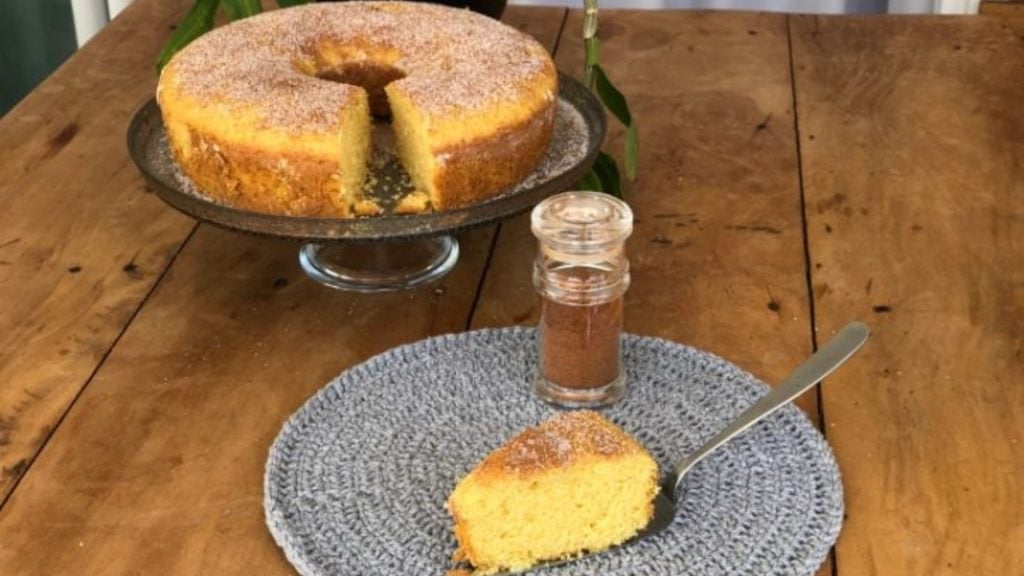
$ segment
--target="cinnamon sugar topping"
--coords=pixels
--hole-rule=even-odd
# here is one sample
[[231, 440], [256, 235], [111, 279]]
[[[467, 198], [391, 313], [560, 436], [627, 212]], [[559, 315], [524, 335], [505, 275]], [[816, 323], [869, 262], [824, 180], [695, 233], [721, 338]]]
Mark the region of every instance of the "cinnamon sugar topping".
[[339, 120], [339, 112], [360, 88], [315, 77], [316, 67], [323, 64], [325, 50], [361, 62], [370, 62], [394, 68], [406, 77], [394, 81], [422, 110], [436, 115], [455, 108], [479, 109], [496, 100], [515, 100], [537, 74], [544, 73], [550, 62], [543, 47], [527, 35], [491, 19], [472, 12], [433, 5], [398, 2], [349, 2], [334, 4], [312, 4], [264, 13], [215, 30], [190, 44], [172, 60], [163, 73], [173, 72], [174, 85], [185, 93], [224, 109], [228, 113], [243, 109], [255, 110], [267, 125], [285, 129], [304, 130], [332, 129]]
[[497, 450], [493, 455], [493, 464], [500, 466], [508, 473], [521, 473], [526, 471], [563, 466], [584, 455], [593, 454], [604, 456], [612, 456], [630, 453], [640, 450], [635, 441], [595, 412], [585, 410], [563, 413], [523, 432], [511, 443]]

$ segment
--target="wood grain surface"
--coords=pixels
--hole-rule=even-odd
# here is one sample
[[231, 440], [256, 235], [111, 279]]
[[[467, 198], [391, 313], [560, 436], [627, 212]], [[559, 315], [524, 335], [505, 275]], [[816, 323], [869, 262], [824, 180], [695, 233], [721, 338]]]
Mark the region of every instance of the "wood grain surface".
[[[201, 226], [185, 247], [0, 513], [0, 574], [294, 574], [263, 524], [262, 473], [268, 448], [286, 418], [332, 377], [374, 354], [430, 335], [465, 330], [494, 232], [485, 228], [462, 236], [462, 261], [444, 281], [409, 293], [359, 295], [330, 291], [305, 278], [297, 267], [297, 244], [263, 240]], [[553, 47], [564, 18], [564, 10], [523, 10], [511, 8], [506, 19]], [[159, 41], [135, 72], [140, 79], [148, 75]]]
[[[785, 15], [675, 11], [660, 13], [601, 11], [602, 64], [625, 92], [640, 124], [640, 177], [625, 191], [636, 217], [635, 232], [629, 243], [632, 283], [626, 298], [625, 324], [628, 331], [671, 339], [718, 353], [769, 382], [777, 382], [812, 351]], [[531, 260], [537, 249], [526, 216], [503, 224], [472, 325], [535, 324], [540, 310], [531, 281]], [[557, 57], [560, 70], [573, 72], [582, 70], [581, 12], [571, 11]], [[816, 394], [810, 393], [800, 403], [812, 418], [817, 418]], [[607, 150], [620, 156], [622, 129], [616, 128]]]
[[[802, 407], [822, 425], [841, 463], [848, 516], [833, 560], [818, 575], [1024, 574], [1024, 270], [1024, 107], [1024, 20], [999, 17], [808, 17], [743, 13], [602, 11], [603, 64], [627, 95], [641, 126], [640, 178], [626, 190], [638, 220], [630, 246], [634, 283], [627, 297], [627, 330], [676, 340], [717, 353], [774, 383], [849, 319], [868, 320], [875, 333], [868, 346], [825, 385], [821, 397], [804, 397]], [[426, 336], [476, 327], [535, 323], [538, 311], [529, 269], [536, 248], [525, 217], [463, 235], [461, 263], [443, 282], [408, 293], [370, 296], [332, 292], [307, 280], [296, 264], [297, 245], [237, 235], [194, 224], [147, 194], [123, 147], [126, 119], [154, 90], [153, 60], [187, 1], [139, 0], [0, 122], [0, 447], [0, 574], [293, 574], [262, 523], [262, 474], [267, 448], [286, 418], [331, 377], [374, 354]], [[506, 19], [555, 48], [561, 70], [581, 70], [580, 12], [512, 8]], [[619, 155], [622, 133], [616, 127], [607, 150]]]
[[1004, 17], [1024, 17], [1024, 3], [1020, 0], [980, 0], [978, 7], [978, 13], [982, 15]]
[[153, 93], [156, 77], [151, 60], [171, 22], [179, 17], [183, 3], [140, 2], [73, 56], [52, 76], [0, 120], [0, 288], [0, 505], [15, 485], [194, 227], [194, 222], [168, 209], [153, 195], [145, 194], [142, 181], [126, 153], [125, 130], [132, 113]]
[[996, 18], [1000, 20], [1000, 26], [1005, 29], [1012, 30], [1024, 43], [1024, 3], [1017, 0], [1012, 1], [984, 1], [979, 4], [979, 14]]
[[1000, 575], [1024, 573], [1024, 356], [1024, 181], [1020, 178], [1024, 159], [1024, 56], [1017, 37], [989, 18], [797, 18], [791, 20], [798, 108], [818, 334], [822, 339], [852, 318], [870, 319], [875, 333], [869, 345], [822, 390], [828, 434], [844, 476], [848, 517], [837, 547], [839, 575]]

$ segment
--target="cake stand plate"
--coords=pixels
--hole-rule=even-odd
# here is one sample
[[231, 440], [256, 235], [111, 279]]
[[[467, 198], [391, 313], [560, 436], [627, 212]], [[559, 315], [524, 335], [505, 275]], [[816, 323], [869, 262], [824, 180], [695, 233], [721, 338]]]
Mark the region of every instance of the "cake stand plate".
[[[583, 176], [595, 160], [605, 136], [606, 122], [602, 105], [586, 87], [571, 77], [560, 73], [558, 109], [552, 143], [547, 154], [532, 174], [514, 187], [489, 200], [465, 208], [414, 215], [385, 214], [380, 216], [348, 219], [278, 215], [250, 211], [229, 206], [204, 195], [179, 169], [171, 154], [158, 105], [153, 99], [140, 108], [130, 122], [127, 137], [129, 154], [154, 192], [172, 207], [203, 222], [239, 232], [304, 242], [300, 252], [300, 265], [311, 278], [333, 288], [369, 292], [409, 288], [439, 278], [453, 268], [460, 254], [454, 233], [499, 221], [530, 209], [543, 198], [570, 188]], [[378, 187], [369, 194], [387, 209], [397, 198], [393, 186], [399, 169], [394, 161], [370, 167]]]
[[[444, 575], [456, 546], [445, 502], [458, 481], [491, 451], [523, 429], [557, 413], [531, 391], [537, 368], [537, 340], [533, 329], [505, 328], [437, 337], [393, 349], [343, 373], [305, 403], [284, 426], [270, 450], [264, 478], [265, 514], [269, 529], [291, 563], [304, 576], [392, 574]], [[837, 466], [827, 442], [804, 413], [790, 404], [702, 460], [685, 478], [675, 520], [663, 533], [567, 564], [535, 571], [548, 576], [704, 576], [759, 575], [812, 576], [826, 558], [839, 533], [843, 516], [842, 486]], [[748, 373], [712, 354], [660, 339], [626, 336], [623, 341], [624, 363], [629, 383], [625, 399], [601, 412], [632, 435], [652, 454], [663, 471], [675, 466], [770, 389]]]

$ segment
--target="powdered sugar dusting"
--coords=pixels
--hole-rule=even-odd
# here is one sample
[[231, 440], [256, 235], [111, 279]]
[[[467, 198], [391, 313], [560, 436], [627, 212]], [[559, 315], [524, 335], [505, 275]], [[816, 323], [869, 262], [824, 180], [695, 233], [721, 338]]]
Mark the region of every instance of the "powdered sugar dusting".
[[256, 110], [267, 125], [287, 129], [315, 130], [336, 127], [340, 111], [359, 88], [317, 78], [299, 69], [299, 62], [321, 63], [321, 50], [328, 45], [350, 51], [356, 61], [367, 57], [367, 53], [393, 52], [398, 58], [390, 64], [407, 76], [395, 82], [423, 111], [439, 114], [457, 107], [464, 110], [480, 109], [495, 101], [517, 99], [538, 74], [554, 72], [545, 49], [529, 36], [480, 14], [435, 5], [400, 2], [346, 2], [314, 4], [267, 12], [212, 31], [183, 49], [165, 69], [176, 88], [213, 106], [223, 107], [228, 114], [240, 108]]
[[591, 454], [611, 456], [635, 452], [641, 450], [631, 438], [595, 412], [583, 410], [562, 413], [520, 433], [521, 434], [493, 454], [494, 463], [502, 467], [506, 472], [515, 473], [543, 468], [563, 466], [584, 455]]

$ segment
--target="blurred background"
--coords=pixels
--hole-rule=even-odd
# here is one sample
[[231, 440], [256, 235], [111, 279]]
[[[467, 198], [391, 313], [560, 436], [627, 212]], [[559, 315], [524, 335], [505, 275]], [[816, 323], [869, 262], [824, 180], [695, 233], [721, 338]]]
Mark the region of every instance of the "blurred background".
[[[133, 0], [0, 0], [0, 117], [27, 93], [128, 5]], [[730, 9], [780, 11], [806, 13], [926, 13], [971, 14], [977, 12], [978, 0], [600, 0], [601, 8], [668, 9]], [[581, 7], [583, 0], [509, 0], [509, 4]]]
[[[908, 0], [601, 0], [600, 4], [602, 8], [669, 9], [729, 9], [812, 13], [976, 13], [978, 1]], [[559, 6], [574, 5], [573, 0], [511, 0], [511, 4]]]

